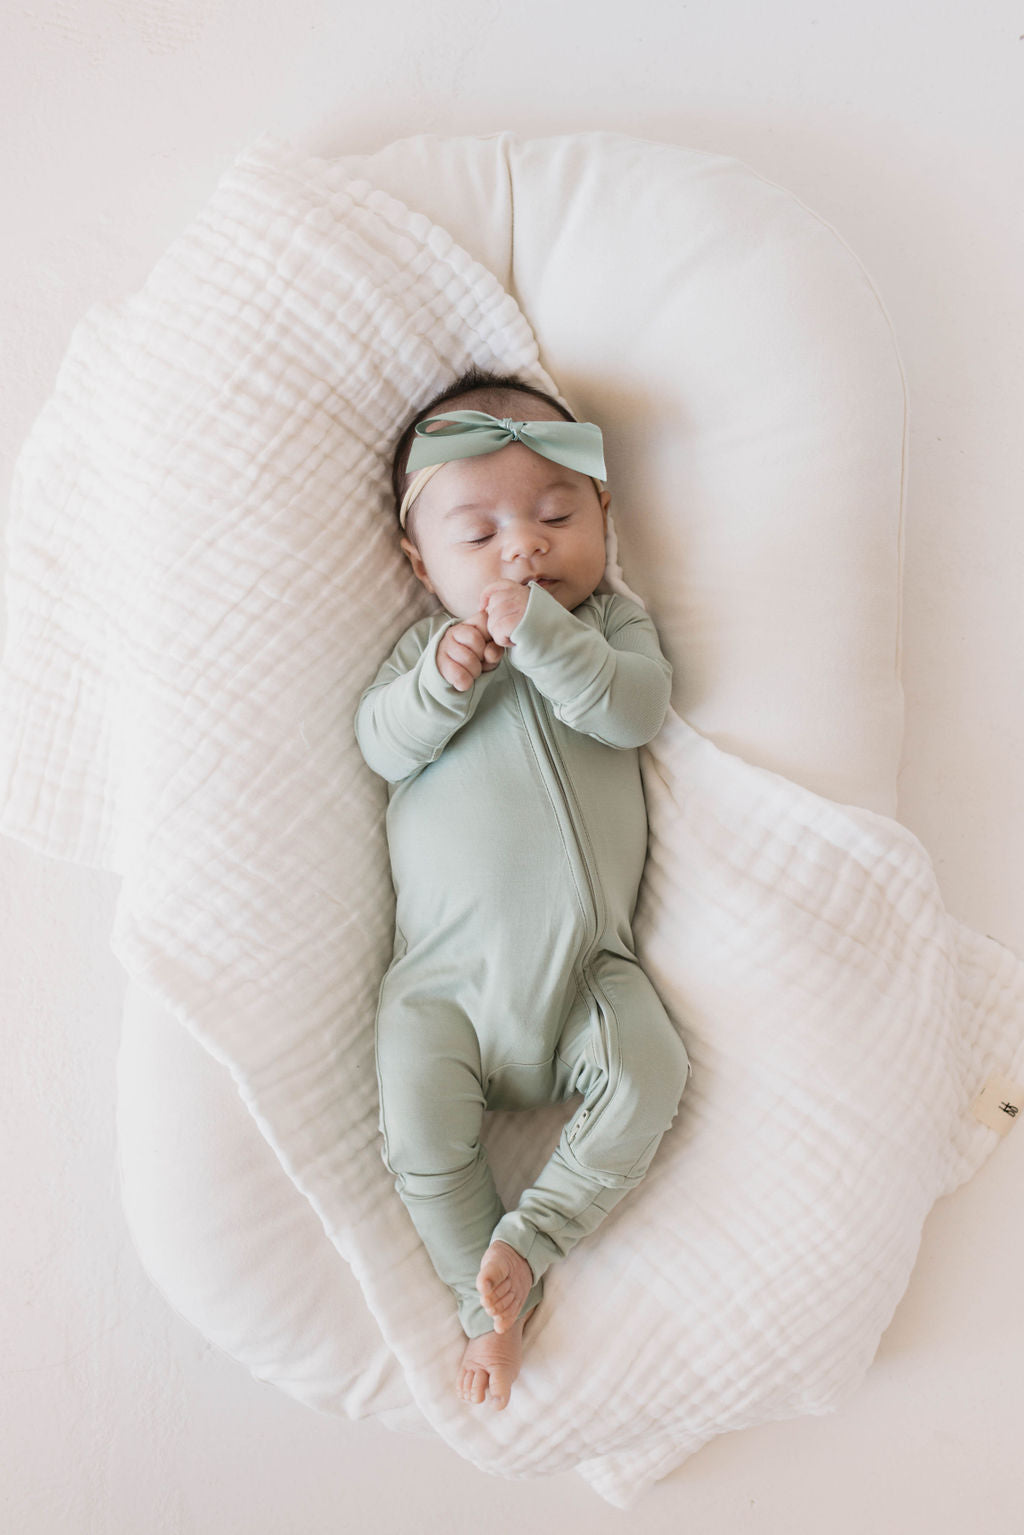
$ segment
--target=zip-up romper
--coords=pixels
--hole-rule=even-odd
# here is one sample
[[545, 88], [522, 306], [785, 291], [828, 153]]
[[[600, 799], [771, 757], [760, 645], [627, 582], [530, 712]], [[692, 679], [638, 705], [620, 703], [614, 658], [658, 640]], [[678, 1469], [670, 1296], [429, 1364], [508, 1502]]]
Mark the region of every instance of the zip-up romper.
[[[355, 729], [367, 765], [390, 782], [387, 830], [397, 904], [394, 956], [380, 988], [375, 1038], [385, 1160], [438, 1273], [456, 1294], [462, 1326], [470, 1338], [493, 1329], [474, 1285], [481, 1259], [492, 1239], [504, 1240], [528, 1261], [536, 1283], [524, 1306], [536, 1304], [544, 1270], [590, 1232], [644, 1174], [677, 1109], [688, 1073], [687, 1052], [635, 956], [631, 924], [647, 849], [647, 824], [637, 748], [658, 732], [668, 705], [671, 671], [650, 621], [637, 604], [616, 594], [592, 595], [571, 613], [533, 582], [528, 606], [499, 665], [462, 693], [442, 678], [435, 661], [438, 639], [456, 619], [442, 612], [409, 629], [359, 701]], [[484, 1109], [526, 1109], [578, 1094], [584, 1101], [537, 1180], [508, 1214], [500, 1203], [480, 1140]]]

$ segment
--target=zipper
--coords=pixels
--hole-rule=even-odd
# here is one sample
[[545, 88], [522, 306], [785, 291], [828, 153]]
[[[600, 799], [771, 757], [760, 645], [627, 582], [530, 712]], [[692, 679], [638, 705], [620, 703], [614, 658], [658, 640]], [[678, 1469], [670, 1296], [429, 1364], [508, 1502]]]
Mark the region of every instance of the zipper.
[[[535, 734], [539, 739], [552, 776], [557, 783], [589, 893], [589, 908], [593, 923], [593, 931], [578, 962], [580, 979], [596, 1003], [595, 989], [589, 978], [588, 957], [592, 952], [599, 936], [603, 919], [603, 903], [591, 872], [587, 851], [592, 851], [578, 799], [568, 777], [560, 765], [557, 753], [548, 739], [540, 708], [513, 670], [513, 682], [522, 712], [525, 691], [536, 727]], [[570, 1140], [575, 1137], [590, 1112], [584, 1110], [573, 1129]]]

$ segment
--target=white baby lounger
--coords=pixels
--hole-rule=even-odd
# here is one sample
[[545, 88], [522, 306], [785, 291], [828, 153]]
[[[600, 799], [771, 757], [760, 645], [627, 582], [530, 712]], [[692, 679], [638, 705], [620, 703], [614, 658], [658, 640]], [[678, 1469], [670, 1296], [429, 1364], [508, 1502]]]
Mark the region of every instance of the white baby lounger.
[[[1024, 1077], [1024, 970], [1013, 954], [946, 916], [926, 853], [892, 816], [900, 739], [899, 608], [905, 393], [888, 321], [868, 278], [837, 235], [790, 196], [733, 160], [610, 134], [540, 140], [416, 138], [367, 157], [308, 162], [266, 143], [242, 158], [133, 300], [85, 320], [19, 463], [9, 548], [9, 624], [0, 692], [2, 829], [47, 853], [109, 867], [124, 876], [113, 943], [130, 976], [118, 1090], [124, 1204], [144, 1262], [172, 1304], [256, 1374], [321, 1409], [436, 1433], [479, 1466], [508, 1476], [576, 1469], [621, 1507], [718, 1432], [836, 1406], [861, 1380], [909, 1277], [927, 1210], [978, 1167], [999, 1139], [970, 1106], [994, 1073], [1012, 1095]], [[674, 712], [643, 758], [652, 842], [635, 925], [640, 958], [685, 1039], [695, 1075], [648, 1177], [593, 1238], [551, 1272], [511, 1407], [501, 1416], [460, 1405], [450, 1387], [462, 1332], [379, 1157], [372, 1045], [375, 992], [390, 953], [392, 899], [382, 821], [386, 791], [358, 756], [351, 724], [356, 699], [399, 633], [431, 605], [398, 554], [387, 493], [387, 451], [407, 411], [471, 363], [526, 372], [604, 428], [615, 521], [606, 580], [646, 601], [675, 669]], [[542, 1161], [567, 1111], [492, 1118], [491, 1156], [509, 1199]]]

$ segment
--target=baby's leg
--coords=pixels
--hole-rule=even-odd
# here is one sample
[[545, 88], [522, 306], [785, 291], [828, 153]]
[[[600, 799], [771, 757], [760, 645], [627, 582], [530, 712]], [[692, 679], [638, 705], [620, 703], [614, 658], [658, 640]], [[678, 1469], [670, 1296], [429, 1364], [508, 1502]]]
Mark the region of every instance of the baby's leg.
[[[377, 1062], [386, 1163], [395, 1175], [397, 1188], [439, 1276], [454, 1291], [464, 1332], [471, 1338], [493, 1331], [494, 1321], [483, 1304], [476, 1282], [495, 1227], [505, 1214], [480, 1139], [484, 1104], [478, 1039], [463, 1011], [430, 997], [415, 997], [407, 990], [393, 998], [384, 985], [377, 1023]], [[535, 1304], [541, 1295], [531, 1276], [531, 1304]]]
[[493, 1240], [506, 1243], [523, 1257], [538, 1280], [554, 1260], [567, 1255], [581, 1238], [593, 1232], [626, 1194], [643, 1179], [663, 1135], [675, 1116], [689, 1070], [687, 1054], [653, 987], [637, 963], [604, 954], [592, 970], [600, 1017], [585, 1030], [577, 1029], [559, 1045], [560, 1057], [573, 1058], [570, 1081], [585, 1096], [582, 1108], [564, 1130], [558, 1146], [531, 1188], [525, 1190], [516, 1209], [501, 1218]]

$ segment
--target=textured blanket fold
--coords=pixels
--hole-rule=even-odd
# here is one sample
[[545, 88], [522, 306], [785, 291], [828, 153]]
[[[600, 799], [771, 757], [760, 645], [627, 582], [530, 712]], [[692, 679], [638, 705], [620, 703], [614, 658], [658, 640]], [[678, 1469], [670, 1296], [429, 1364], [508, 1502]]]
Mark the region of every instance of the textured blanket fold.
[[[377, 988], [391, 951], [393, 900], [383, 828], [385, 788], [363, 764], [351, 730], [356, 699], [399, 634], [431, 606], [397, 550], [386, 480], [389, 445], [412, 407], [471, 363], [523, 372], [552, 389], [525, 318], [494, 278], [425, 218], [325, 162], [300, 161], [266, 143], [239, 160], [136, 297], [84, 320], [18, 464], [8, 539], [8, 627], [0, 683], [0, 829], [47, 854], [112, 869], [123, 877], [112, 944], [118, 956], [230, 1070], [260, 1128], [352, 1270], [423, 1416], [460, 1454], [501, 1475], [540, 1475], [577, 1467], [603, 1496], [622, 1506], [717, 1432], [836, 1406], [861, 1379], [908, 1280], [930, 1205], [971, 1175], [999, 1141], [969, 1107], [991, 1073], [1024, 1081], [1024, 967], [1012, 953], [949, 918], [924, 849], [899, 823], [827, 800], [723, 752], [674, 715], [642, 757], [652, 840], [635, 926], [639, 956], [686, 1041], [695, 1075], [647, 1180], [549, 1280], [511, 1408], [499, 1417], [462, 1406], [450, 1388], [461, 1337], [449, 1293], [434, 1274], [380, 1159], [372, 1031]], [[496, 1116], [490, 1151], [506, 1184], [523, 1183], [544, 1158], [555, 1117]], [[610, 544], [607, 583], [631, 596]]]

